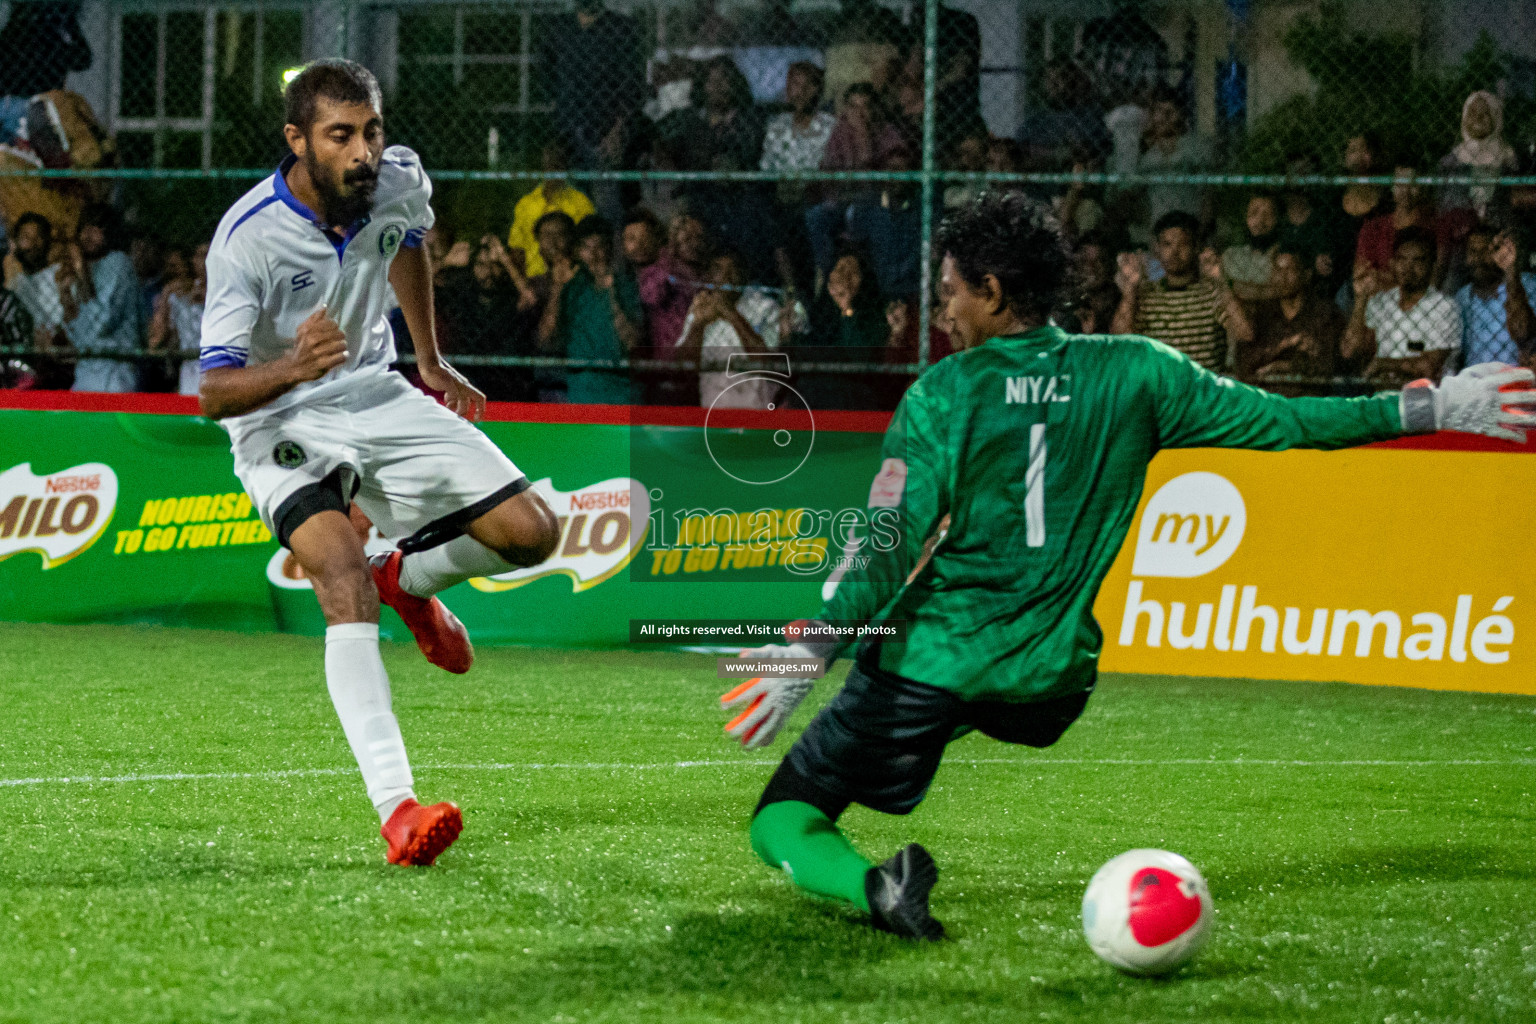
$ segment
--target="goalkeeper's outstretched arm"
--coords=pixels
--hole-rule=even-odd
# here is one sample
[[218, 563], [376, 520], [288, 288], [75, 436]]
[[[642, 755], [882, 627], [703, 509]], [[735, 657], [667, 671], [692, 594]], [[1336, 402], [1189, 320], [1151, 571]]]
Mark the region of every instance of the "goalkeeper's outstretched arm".
[[1435, 385], [1423, 380], [1403, 389], [1361, 398], [1284, 398], [1210, 373], [1165, 346], [1148, 341], [1143, 356], [1152, 366], [1160, 447], [1227, 447], [1277, 451], [1292, 448], [1338, 449], [1414, 434], [1453, 429], [1523, 443], [1525, 429], [1536, 426], [1536, 391], [1500, 389], [1527, 385], [1534, 379], [1531, 371], [1489, 363], [1471, 367]]

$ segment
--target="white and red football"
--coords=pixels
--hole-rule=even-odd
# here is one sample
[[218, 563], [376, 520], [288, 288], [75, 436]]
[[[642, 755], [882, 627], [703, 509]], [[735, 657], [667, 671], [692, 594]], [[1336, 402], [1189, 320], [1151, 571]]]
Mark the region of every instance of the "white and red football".
[[1184, 857], [1166, 850], [1136, 849], [1117, 856], [1103, 865], [1091, 879], [1083, 900], [1083, 928], [1090, 947], [1102, 959], [1124, 972], [1144, 976], [1168, 974], [1196, 956], [1208, 937], [1213, 908], [1206, 882], [1196, 868]]

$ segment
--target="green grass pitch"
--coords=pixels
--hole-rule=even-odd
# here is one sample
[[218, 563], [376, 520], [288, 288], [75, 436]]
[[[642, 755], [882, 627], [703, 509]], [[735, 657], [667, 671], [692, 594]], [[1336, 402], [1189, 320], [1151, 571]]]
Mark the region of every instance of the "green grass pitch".
[[[866, 930], [852, 913], [801, 898], [748, 852], [746, 819], [786, 739], [766, 753], [743, 753], [722, 737], [712, 659], [690, 654], [484, 650], [467, 678], [431, 670], [412, 647], [386, 645], [395, 697], [423, 798], [457, 800], [467, 816], [463, 839], [432, 869], [391, 868], [324, 688], [320, 642], [148, 628], [0, 626], [0, 822], [0, 1021], [564, 1021], [767, 1022], [1130, 1021], [1439, 1022], [1536, 1020], [1536, 924], [1529, 887], [1536, 874], [1536, 700], [1330, 685], [1106, 677], [1081, 721], [1050, 751], [1024, 751], [972, 736], [955, 744], [926, 803], [906, 819], [852, 809], [843, 822], [861, 849], [881, 859], [907, 840], [924, 841], [941, 864], [933, 905], [953, 940], [921, 947]], [[1077, 920], [1084, 886], [1100, 862], [1134, 845], [1181, 851], [1206, 873], [1218, 911], [1206, 953], [1173, 980], [1123, 978], [1089, 953]]]

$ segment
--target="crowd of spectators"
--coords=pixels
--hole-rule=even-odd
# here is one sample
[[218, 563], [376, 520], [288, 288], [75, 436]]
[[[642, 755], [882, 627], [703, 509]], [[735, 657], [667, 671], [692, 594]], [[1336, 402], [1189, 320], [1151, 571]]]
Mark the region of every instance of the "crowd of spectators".
[[[1495, 95], [1479, 90], [1468, 95], [1461, 114], [1461, 141], [1432, 168], [1392, 156], [1378, 134], [1365, 130], [1347, 139], [1337, 171], [1352, 176], [1390, 176], [1394, 184], [1249, 192], [1238, 205], [1212, 187], [1189, 183], [1105, 189], [1085, 200], [1078, 186], [1053, 196], [1078, 249], [1073, 285], [1058, 311], [1058, 323], [1079, 332], [1134, 332], [1158, 338], [1212, 369], [1285, 394], [1320, 394], [1394, 386], [1482, 362], [1536, 364], [1536, 320], [1530, 301], [1532, 241], [1536, 241], [1536, 190], [1476, 182], [1518, 170], [1514, 149], [1503, 137], [1502, 105]], [[1080, 98], [1025, 122], [1020, 141], [1040, 171], [1092, 167], [1092, 134], [1101, 126], [1109, 137], [1106, 165], [1117, 170], [1211, 171], [1210, 146], [1191, 134], [1170, 94], [1154, 89], [1145, 107], [1123, 104], [1098, 119], [1080, 100], [1083, 83], [1064, 71], [1059, 96]], [[1426, 170], [1475, 179], [1432, 189], [1421, 182]], [[1105, 215], [1090, 224], [1076, 224], [1073, 209], [1097, 200]], [[1125, 124], [1138, 125], [1139, 142], [1129, 153]]]
[[[912, 171], [920, 165], [923, 113], [921, 25], [867, 0], [848, 0], [833, 31], [811, 46], [785, 5], [773, 5], [757, 25], [741, 27], [709, 8], [687, 32], [693, 46], [652, 60], [647, 79], [637, 23], [596, 0], [580, 0], [548, 36], [554, 133], [539, 151], [539, 166], [549, 177], [516, 202], [504, 246], [495, 236], [456, 239], [447, 223], [433, 232], [441, 342], [449, 354], [557, 357], [565, 364], [472, 369], [493, 400], [750, 405], [773, 402], [777, 388], [766, 378], [732, 382], [732, 355], [789, 354], [794, 386], [814, 408], [875, 408], [892, 405], [909, 378], [889, 373], [802, 374], [794, 368], [813, 363], [905, 364], [916, 360], [922, 191], [911, 181], [652, 182], [621, 186], [582, 178], [581, 171], [639, 169], [694, 171]], [[1023, 165], [1014, 140], [991, 138], [980, 116], [980, 29], [974, 16], [942, 7], [935, 107], [945, 131], [945, 149], [973, 170], [1017, 170]], [[773, 68], [732, 48], [745, 32], [772, 42]], [[934, 358], [948, 352], [942, 330], [929, 338]], [[951, 206], [980, 190], [944, 193]], [[643, 360], [647, 369], [618, 369], [611, 363]]]
[[[561, 357], [523, 367], [479, 366], [466, 370], [493, 400], [589, 403], [635, 403], [758, 408], [774, 401], [778, 388], [763, 376], [733, 382], [732, 355], [783, 352], [795, 362], [886, 363], [911, 361], [917, 355], [915, 298], [891, 298], [867, 249], [844, 237], [831, 255], [824, 285], [814, 293], [757, 282], [743, 249], [730, 246], [685, 204], [664, 224], [652, 209], [638, 204], [616, 225], [597, 212], [577, 219], [563, 209], [547, 208], [522, 232], [514, 225], [512, 239], [528, 238], [528, 250], [488, 233], [475, 241], [457, 240], [440, 224], [425, 239], [434, 260], [439, 342], [449, 355]], [[796, 374], [793, 386], [813, 408], [878, 408], [892, 404], [906, 382], [899, 374]], [[647, 360], [648, 370], [614, 366], [623, 360]], [[580, 206], [585, 197], [570, 188], [569, 205]], [[936, 355], [944, 354], [942, 333], [935, 332]], [[396, 335], [405, 343], [404, 324], [396, 322]]]
[[[177, 278], [165, 275], [170, 262], [159, 248], [139, 247], [147, 259], [152, 252], [159, 259], [152, 266], [131, 260], [119, 211], [106, 203], [91, 203], [80, 211], [72, 238], [59, 238], [50, 220], [36, 213], [25, 213], [11, 226], [9, 251], [4, 258], [4, 288], [0, 293], [6, 343], [31, 349], [25, 359], [7, 362], [8, 385], [110, 392], [173, 389], [180, 384], [195, 393], [195, 374], [179, 381], [179, 341], [173, 345], [173, 335], [190, 330], [189, 346], [195, 349], [201, 312], [200, 292], [194, 308], [169, 309], [173, 295], [188, 297], [204, 285], [191, 282], [193, 261], [189, 253], [176, 252]], [[151, 351], [166, 352], [161, 361], [116, 356], [142, 357]]]
[[[789, 354], [793, 387], [814, 408], [890, 408], [910, 378], [876, 369], [917, 360], [922, 192], [916, 180], [651, 181], [618, 184], [582, 172], [639, 169], [719, 172], [912, 171], [920, 165], [924, 107], [921, 9], [906, 21], [872, 0], [845, 0], [835, 29], [810, 41], [783, 4], [770, 5], [758, 25], [738, 26], [706, 5], [686, 49], [644, 56], [638, 22], [593, 0], [580, 0], [546, 38], [553, 112], [537, 164], [547, 177], [504, 212], [458, 237], [448, 216], [430, 233], [441, 344], [496, 401], [768, 405], [779, 389], [766, 379], [732, 382], [732, 355]], [[1335, 168], [1294, 168], [1392, 177], [1394, 185], [1236, 193], [1188, 181], [1088, 186], [945, 181], [934, 193], [936, 219], [989, 187], [1021, 188], [1053, 207], [1074, 252], [1074, 274], [1053, 318], [1068, 331], [1148, 334], [1209, 368], [1292, 395], [1391, 385], [1481, 361], [1530, 362], [1536, 341], [1528, 253], [1536, 236], [1536, 190], [1477, 182], [1519, 169], [1496, 94], [1475, 90], [1461, 107], [1460, 141], [1435, 164], [1398, 156], [1371, 130], [1347, 139]], [[81, 194], [63, 211], [0, 190], [10, 241], [0, 302], [0, 343], [32, 353], [6, 370], [8, 385], [195, 392], [197, 338], [208, 246], [178, 250], [142, 231], [130, 238], [112, 208]], [[1032, 112], [1009, 134], [995, 134], [981, 117], [981, 37], [975, 17], [941, 5], [934, 104], [938, 164], [949, 171], [1196, 174], [1217, 169], [1217, 144], [1193, 128], [1189, 95], [1151, 74], [1114, 90], [1071, 59], [1046, 65]], [[1419, 182], [1425, 171], [1469, 176], [1473, 183], [1430, 189]], [[940, 317], [927, 340], [933, 360], [949, 352]], [[866, 372], [801, 372], [813, 363], [866, 364]], [[517, 366], [483, 364], [480, 357], [540, 357]], [[748, 51], [734, 45], [745, 32], [774, 43]], [[57, 94], [53, 110], [72, 111], [71, 94]], [[0, 137], [13, 105], [0, 98]]]
[[[1376, 134], [1363, 130], [1344, 145], [1337, 172], [1395, 177], [1396, 185], [1252, 193], [1234, 205], [1232, 193], [1187, 181], [1095, 187], [947, 182], [937, 190], [934, 215], [969, 202], [985, 187], [1022, 187], [1052, 205], [1075, 249], [1075, 277], [1055, 319], [1071, 331], [1148, 333], [1214, 370], [1295, 395], [1390, 384], [1485, 359], [1519, 362], [1536, 339], [1526, 285], [1521, 216], [1536, 220], [1536, 191], [1477, 184], [1431, 190], [1418, 182], [1426, 170], [1488, 178], [1517, 169], [1497, 95], [1477, 90], [1462, 105], [1460, 141], [1434, 166], [1396, 157]], [[672, 404], [767, 397], [720, 388], [719, 365], [732, 352], [788, 351], [794, 365], [818, 362], [908, 363], [917, 353], [921, 197], [915, 181], [784, 181], [775, 184], [671, 182], [589, 190], [553, 179], [519, 202], [510, 243], [525, 250], [521, 272], [534, 282], [545, 271], [530, 226], [542, 211], [558, 207], [579, 225], [603, 216], [619, 224], [619, 259], [569, 260], [581, 316], [536, 288], [540, 330], [503, 345], [504, 352], [700, 363], [693, 375], [652, 370], [603, 384], [603, 393]], [[920, 165], [923, 114], [921, 23], [868, 0], [844, 0], [837, 25], [813, 38], [781, 4], [770, 5], [757, 24], [738, 24], [707, 3], [685, 33], [689, 45], [660, 53], [645, 72], [636, 23], [593, 0], [583, 0], [555, 43], [563, 53], [608, 54], [591, 77], [572, 69], [554, 99], [566, 149], [545, 155], [545, 170], [907, 171]], [[1031, 113], [1011, 132], [995, 134], [980, 116], [981, 34], [974, 16], [940, 5], [935, 93], [936, 157], [945, 171], [1195, 174], [1219, 169], [1218, 144], [1194, 127], [1190, 94], [1144, 60], [1157, 40], [1109, 40], [1122, 74], [1107, 87], [1103, 67], [1056, 59], [1043, 68]], [[900, 375], [799, 374], [794, 385], [814, 407], [888, 407], [906, 382]], [[528, 376], [540, 400], [570, 399], [605, 379], [571, 369]], [[935, 358], [948, 351], [940, 319], [928, 341]], [[588, 296], [590, 279], [608, 305]]]

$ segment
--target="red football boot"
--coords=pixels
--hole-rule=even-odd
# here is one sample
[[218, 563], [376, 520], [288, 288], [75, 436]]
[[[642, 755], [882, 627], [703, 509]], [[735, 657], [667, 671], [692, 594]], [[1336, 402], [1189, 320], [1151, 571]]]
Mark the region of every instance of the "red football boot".
[[463, 826], [461, 810], [451, 802], [441, 802], [425, 808], [412, 798], [408, 798], [398, 805], [379, 832], [388, 842], [387, 861], [399, 865], [428, 866], [458, 838]]
[[460, 620], [435, 597], [423, 599], [403, 591], [398, 583], [403, 553], [395, 551], [372, 556], [369, 561], [373, 576], [381, 601], [396, 611], [412, 633], [419, 647], [429, 662], [450, 672], [462, 674], [472, 667], [474, 654], [467, 631]]

